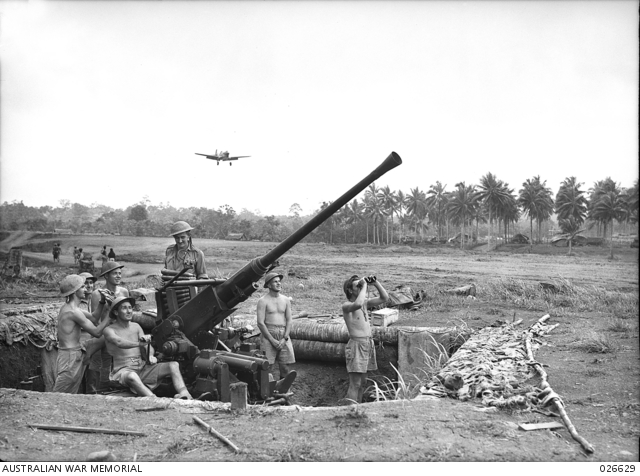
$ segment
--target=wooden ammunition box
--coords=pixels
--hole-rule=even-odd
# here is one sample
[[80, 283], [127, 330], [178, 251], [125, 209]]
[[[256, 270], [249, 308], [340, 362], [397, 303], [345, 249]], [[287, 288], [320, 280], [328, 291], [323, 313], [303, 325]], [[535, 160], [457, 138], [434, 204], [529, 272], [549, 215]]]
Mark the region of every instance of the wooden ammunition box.
[[371, 312], [371, 321], [374, 326], [386, 327], [393, 323], [397, 321], [399, 317], [399, 313], [397, 309], [392, 309], [387, 308]]

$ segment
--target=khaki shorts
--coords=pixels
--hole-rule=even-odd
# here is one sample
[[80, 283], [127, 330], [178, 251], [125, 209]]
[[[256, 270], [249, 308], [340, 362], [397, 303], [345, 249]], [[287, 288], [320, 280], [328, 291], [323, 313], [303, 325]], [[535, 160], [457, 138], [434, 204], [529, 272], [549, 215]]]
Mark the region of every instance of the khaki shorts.
[[81, 346], [73, 349], [58, 349], [57, 362], [57, 375], [52, 392], [69, 393], [74, 394], [78, 393], [85, 367], [82, 364], [84, 352]]
[[[285, 342], [285, 346], [281, 350], [276, 349], [265, 336], [261, 336], [261, 349], [266, 355], [266, 357], [271, 365], [272, 365], [276, 362], [283, 364], [291, 364], [295, 363], [295, 357], [292, 343], [290, 339]], [[267, 325], [266, 327], [271, 335], [275, 340], [280, 341], [284, 336], [285, 326], [281, 326]]]
[[154, 364], [147, 364], [140, 358], [131, 357], [126, 359], [126, 363], [118, 369], [112, 371], [109, 376], [110, 381], [118, 382], [120, 384], [128, 387], [126, 380], [127, 376], [131, 373], [136, 373], [142, 382], [144, 384], [152, 390], [153, 390], [159, 386], [158, 375], [163, 365], [169, 365], [164, 363]]
[[348, 373], [365, 373], [368, 371], [377, 370], [377, 363], [376, 359], [375, 346], [372, 338], [366, 337], [351, 337], [345, 348], [346, 366]]

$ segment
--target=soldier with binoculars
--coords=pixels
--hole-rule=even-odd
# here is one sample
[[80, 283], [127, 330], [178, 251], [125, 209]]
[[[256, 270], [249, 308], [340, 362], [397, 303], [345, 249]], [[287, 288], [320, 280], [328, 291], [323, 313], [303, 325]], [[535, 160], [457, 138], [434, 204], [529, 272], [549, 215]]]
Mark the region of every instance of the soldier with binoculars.
[[[389, 297], [387, 292], [374, 275], [361, 278], [355, 275], [344, 282], [343, 289], [348, 300], [342, 306], [343, 314], [350, 338], [345, 350], [347, 371], [349, 376], [349, 387], [346, 398], [356, 403], [361, 403], [367, 377], [367, 372], [371, 370], [377, 370], [375, 349], [367, 310], [387, 302]], [[369, 284], [373, 286], [379, 291], [379, 296], [372, 299], [367, 299], [367, 292]]]

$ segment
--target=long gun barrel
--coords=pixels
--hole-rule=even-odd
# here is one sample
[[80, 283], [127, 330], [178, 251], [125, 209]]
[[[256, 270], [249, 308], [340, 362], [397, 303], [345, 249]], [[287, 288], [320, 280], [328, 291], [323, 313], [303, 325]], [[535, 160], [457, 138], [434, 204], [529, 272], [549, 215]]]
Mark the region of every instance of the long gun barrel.
[[[208, 331], [221, 322], [229, 315], [235, 311], [234, 306], [246, 300], [258, 287], [257, 283], [266, 273], [271, 265], [285, 253], [361, 192], [368, 186], [384, 174], [402, 163], [400, 156], [393, 151], [380, 165], [367, 176], [270, 251], [261, 257], [255, 258], [229, 278], [217, 286], [208, 286], [182, 307], [173, 316], [173, 328], [178, 327], [190, 339], [196, 337], [199, 333]], [[165, 327], [168, 332], [170, 323], [165, 321]]]

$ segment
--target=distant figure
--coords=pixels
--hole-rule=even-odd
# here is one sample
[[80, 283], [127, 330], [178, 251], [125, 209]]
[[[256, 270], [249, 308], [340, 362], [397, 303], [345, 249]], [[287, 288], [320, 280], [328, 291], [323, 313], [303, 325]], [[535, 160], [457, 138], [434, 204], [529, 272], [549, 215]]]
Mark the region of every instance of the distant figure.
[[53, 256], [53, 262], [56, 263], [56, 262], [59, 263], [60, 262], [59, 257], [61, 252], [61, 248], [59, 243], [54, 243], [52, 252]]
[[[102, 266], [104, 266], [105, 262], [109, 261], [108, 260], [108, 257], [106, 249], [106, 245], [104, 245], [103, 248], [100, 253], [100, 258], [102, 261]], [[115, 257], [114, 260], [115, 262]]]
[[204, 258], [204, 254], [201, 250], [194, 247], [192, 243], [191, 232], [192, 228], [186, 221], [178, 221], [171, 226], [170, 235], [175, 239], [175, 244], [167, 248], [165, 252], [165, 268], [169, 270], [180, 271], [185, 268], [194, 270], [197, 279], [208, 279]]
[[78, 258], [78, 262], [83, 260], [84, 258], [83, 248], [79, 248], [77, 252]]
[[110, 250], [108, 254], [108, 261], [116, 261], [116, 255], [113, 249], [114, 248], [110, 248]]
[[74, 260], [74, 264], [78, 265], [78, 250], [76, 246], [74, 246], [73, 253]]

